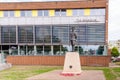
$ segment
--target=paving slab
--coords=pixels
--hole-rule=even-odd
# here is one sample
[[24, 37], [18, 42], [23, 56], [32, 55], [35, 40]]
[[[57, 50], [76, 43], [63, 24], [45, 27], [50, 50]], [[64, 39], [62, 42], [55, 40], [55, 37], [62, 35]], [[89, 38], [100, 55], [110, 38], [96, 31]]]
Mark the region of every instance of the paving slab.
[[83, 72], [79, 75], [70, 76], [66, 76], [60, 75], [62, 71], [63, 70], [56, 70], [52, 71], [38, 75], [31, 77], [30, 77], [25, 80], [106, 80], [104, 75], [103, 72], [104, 71], [98, 70], [87, 70], [81, 71]]

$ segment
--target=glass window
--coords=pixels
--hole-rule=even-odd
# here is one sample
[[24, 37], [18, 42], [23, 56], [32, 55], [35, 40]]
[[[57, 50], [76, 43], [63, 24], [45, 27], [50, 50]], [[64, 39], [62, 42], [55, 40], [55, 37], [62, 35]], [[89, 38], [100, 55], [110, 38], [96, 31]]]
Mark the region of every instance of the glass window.
[[78, 9], [78, 16], [83, 16], [84, 14], [84, 9]]
[[49, 16], [49, 11], [48, 10], [44, 10], [44, 16]]
[[35, 36], [36, 38], [35, 39], [36, 43], [51, 43], [51, 27], [49, 26], [38, 25], [40, 26], [36, 26], [35, 29]]
[[45, 46], [40, 45], [42, 46], [36, 46], [37, 50], [37, 55], [43, 55], [43, 47]]
[[4, 43], [16, 43], [16, 27], [14, 26], [2, 26], [1, 29], [1, 42]]
[[9, 15], [10, 17], [14, 17], [14, 11], [9, 11]]
[[25, 11], [20, 11], [21, 17], [25, 17]]
[[97, 24], [99, 25], [94, 24], [90, 24], [86, 25], [83, 24], [79, 25], [70, 25], [70, 34], [71, 32], [71, 28], [74, 27], [75, 27], [75, 32], [77, 36], [77, 42], [80, 44], [84, 44], [82, 45], [89, 44], [100, 44], [104, 45], [105, 39], [105, 25], [103, 24]]
[[99, 9], [99, 13], [102, 15], [105, 15], [105, 9]]
[[58, 25], [60, 26], [53, 26], [52, 40], [53, 43], [60, 43], [58, 44], [62, 43], [67, 44], [69, 43], [69, 30], [68, 26], [60, 25], [62, 26]]
[[43, 10], [38, 10], [38, 16], [43, 16]]
[[73, 16], [78, 16], [78, 9], [74, 9], [72, 10], [73, 12]]
[[33, 27], [31, 26], [19, 26], [18, 29], [18, 42], [21, 43], [33, 43]]
[[4, 11], [4, 17], [9, 17], [9, 11]]
[[25, 10], [26, 14], [25, 13], [26, 17], [31, 17], [32, 15], [32, 11], [26, 11]]
[[[71, 25], [70, 28], [71, 30], [73, 26], [74, 28], [75, 26], [75, 32], [77, 36], [77, 42], [81, 44], [81, 43], [85, 43], [84, 44], [88, 41], [87, 40], [86, 36], [87, 38], [86, 33], [87, 29], [86, 31], [86, 25], [82, 24], [84, 25], [80, 24], [82, 25]], [[70, 32], [71, 32], [71, 31], [70, 30]]]
[[107, 55], [107, 47], [104, 45], [77, 45], [79, 46], [75, 46], [75, 50], [78, 51], [80, 55]]
[[47, 45], [45, 46], [44, 47], [44, 55], [52, 55], [51, 48], [51, 46]]
[[91, 9], [90, 14], [91, 15], [105, 15], [105, 9]]
[[56, 10], [55, 11], [55, 16], [66, 16], [66, 10], [64, 9], [60, 9], [62, 10], [58, 9]]
[[88, 27], [87, 31], [88, 31], [87, 35], [88, 33], [88, 42], [95, 43], [95, 44], [104, 43], [104, 38], [105, 40], [104, 36], [105, 38], [105, 26], [101, 24], [102, 25], [88, 25], [87, 29]]
[[60, 16], [60, 10], [58, 9], [56, 10], [55, 11], [55, 16]]
[[61, 9], [61, 16], [66, 16], [66, 10], [65, 9]]

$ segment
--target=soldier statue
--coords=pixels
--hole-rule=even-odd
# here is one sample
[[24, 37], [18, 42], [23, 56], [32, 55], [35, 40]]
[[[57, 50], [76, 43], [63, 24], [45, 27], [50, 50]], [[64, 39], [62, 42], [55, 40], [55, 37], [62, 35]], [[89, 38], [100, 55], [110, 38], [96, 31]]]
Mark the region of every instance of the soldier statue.
[[72, 48], [72, 53], [74, 51], [77, 38], [77, 36], [75, 32], [75, 27], [73, 27], [71, 28], [70, 37], [70, 41]]

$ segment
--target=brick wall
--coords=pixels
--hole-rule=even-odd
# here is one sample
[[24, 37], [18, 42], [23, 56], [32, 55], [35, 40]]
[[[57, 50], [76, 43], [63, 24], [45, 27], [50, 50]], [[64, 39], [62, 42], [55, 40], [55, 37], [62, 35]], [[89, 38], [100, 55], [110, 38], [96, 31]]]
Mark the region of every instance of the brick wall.
[[[8, 63], [12, 63], [14, 65], [55, 65], [59, 66], [59, 65], [63, 66], [64, 62], [64, 58], [66, 57], [62, 56], [7, 56], [7, 58], [6, 58]], [[110, 56], [80, 56], [81, 64], [83, 66], [108, 66], [110, 61]]]

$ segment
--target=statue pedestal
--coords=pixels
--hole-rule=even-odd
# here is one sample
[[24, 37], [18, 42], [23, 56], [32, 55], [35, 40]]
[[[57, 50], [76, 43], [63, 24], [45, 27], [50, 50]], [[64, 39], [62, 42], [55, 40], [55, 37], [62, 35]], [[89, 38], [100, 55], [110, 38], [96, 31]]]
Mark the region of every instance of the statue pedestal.
[[62, 74], [64, 75], [65, 74], [74, 74], [72, 75], [77, 74], [75, 75], [81, 74], [82, 70], [81, 69], [80, 59], [79, 54], [78, 52], [67, 52], [65, 56], [64, 66]]
[[5, 63], [4, 60], [3, 56], [0, 52], [0, 71], [13, 67], [12, 66], [10, 63]]
[[2, 57], [0, 52], [0, 65], [2, 62]]

